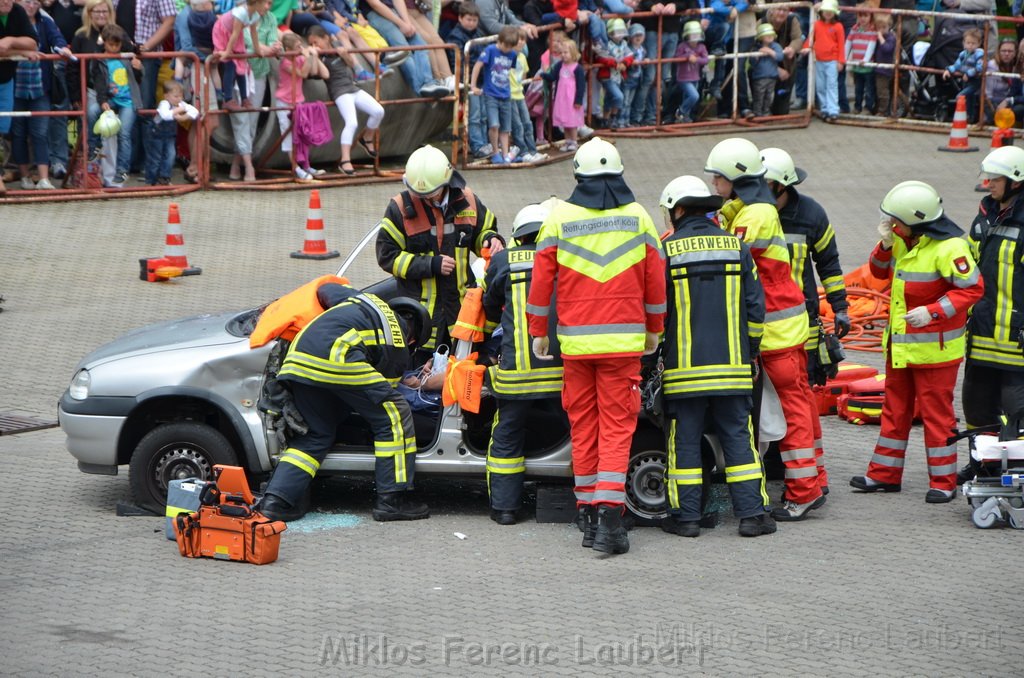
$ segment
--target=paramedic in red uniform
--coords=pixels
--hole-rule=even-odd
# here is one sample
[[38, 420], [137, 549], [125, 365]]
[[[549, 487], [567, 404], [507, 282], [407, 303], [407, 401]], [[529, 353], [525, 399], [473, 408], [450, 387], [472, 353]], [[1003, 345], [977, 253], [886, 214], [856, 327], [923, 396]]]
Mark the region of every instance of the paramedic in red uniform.
[[880, 433], [866, 475], [853, 477], [849, 484], [862, 492], [900, 492], [906, 451], [916, 397], [924, 423], [924, 437], [930, 482], [925, 498], [927, 503], [947, 503], [956, 495], [957, 448], [946, 441], [955, 427], [953, 395], [959, 368], [966, 351], [965, 327], [969, 310], [984, 294], [984, 285], [962, 230], [944, 215], [941, 198], [932, 186], [919, 181], [906, 181], [892, 188], [880, 204], [885, 217], [879, 224], [880, 241], [868, 261], [873, 277], [892, 280], [889, 320], [882, 340], [886, 351], [886, 381]]
[[655, 224], [623, 180], [623, 166], [616, 147], [597, 137], [579, 147], [573, 161], [577, 186], [567, 201], [558, 201], [540, 229], [527, 308], [534, 353], [539, 357], [548, 355], [548, 316], [553, 294], [556, 298], [557, 334], [564, 363], [563, 403], [570, 421], [577, 504], [584, 530], [583, 546], [608, 553], [628, 552], [628, 536], [621, 522], [625, 496], [625, 480], [631, 444], [640, 407], [640, 355], [655, 352], [663, 326], [666, 307], [665, 260]]

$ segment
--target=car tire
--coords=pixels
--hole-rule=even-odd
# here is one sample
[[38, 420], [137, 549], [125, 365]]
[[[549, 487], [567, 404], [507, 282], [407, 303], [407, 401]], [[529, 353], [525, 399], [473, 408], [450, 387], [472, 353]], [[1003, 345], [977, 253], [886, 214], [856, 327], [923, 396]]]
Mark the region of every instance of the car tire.
[[181, 422], [160, 425], [144, 436], [137, 445], [130, 460], [129, 471], [130, 486], [137, 504], [160, 514], [164, 513], [166, 503], [167, 483], [172, 480], [194, 477], [205, 480], [211, 477], [213, 466], [218, 464], [237, 465], [237, 458], [234, 450], [227, 438], [212, 426], [193, 422]]
[[660, 435], [645, 431], [634, 438], [625, 481], [626, 495], [626, 506], [637, 526], [658, 526], [667, 512], [667, 499], [664, 480], [667, 461], [664, 438]]

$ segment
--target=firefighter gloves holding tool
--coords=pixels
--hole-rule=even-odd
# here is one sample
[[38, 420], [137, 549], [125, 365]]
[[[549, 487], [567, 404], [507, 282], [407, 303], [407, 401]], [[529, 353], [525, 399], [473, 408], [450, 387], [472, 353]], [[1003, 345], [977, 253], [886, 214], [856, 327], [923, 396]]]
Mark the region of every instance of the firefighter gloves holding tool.
[[920, 328], [929, 324], [932, 320], [931, 314], [925, 306], [918, 306], [907, 313], [904, 317], [908, 324], [915, 328]]
[[538, 359], [545, 360], [551, 360], [554, 358], [549, 353], [549, 338], [545, 336], [546, 337], [534, 337], [532, 344], [532, 349], [534, 354]]
[[893, 228], [893, 223], [891, 217], [885, 216], [879, 223], [877, 228], [883, 248], [887, 250], [892, 248], [894, 239]]

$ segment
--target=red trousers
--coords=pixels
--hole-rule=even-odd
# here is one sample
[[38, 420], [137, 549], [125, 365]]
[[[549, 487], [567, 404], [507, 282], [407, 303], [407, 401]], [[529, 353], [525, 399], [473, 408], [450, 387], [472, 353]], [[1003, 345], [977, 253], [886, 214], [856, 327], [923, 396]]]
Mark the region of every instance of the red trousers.
[[868, 477], [880, 483], [901, 485], [908, 438], [912, 423], [916, 397], [924, 423], [924, 437], [931, 488], [949, 491], [956, 488], [957, 444], [947, 445], [946, 441], [955, 429], [955, 418], [953, 406], [953, 396], [960, 361], [953, 364], [934, 367], [895, 368], [887, 362], [886, 369], [885, 396], [882, 410], [881, 429], [867, 473]]
[[576, 498], [578, 505], [592, 504], [623, 505], [625, 500], [625, 480], [632, 441], [640, 408], [640, 357], [569, 359], [564, 360], [564, 381], [562, 401], [570, 423]]
[[823, 488], [827, 487], [829, 483], [827, 471], [825, 469], [823, 456], [824, 454], [820, 416], [815, 408], [812, 419], [815, 455], [819, 486]]
[[811, 502], [821, 496], [822, 492], [819, 483], [819, 474], [824, 474], [824, 468], [819, 472], [815, 451], [815, 432], [814, 425], [817, 415], [813, 394], [807, 380], [806, 352], [802, 344], [791, 348], [761, 353], [762, 367], [776, 389], [787, 424], [787, 431], [780, 443], [780, 450], [785, 469], [785, 498], [800, 504]]

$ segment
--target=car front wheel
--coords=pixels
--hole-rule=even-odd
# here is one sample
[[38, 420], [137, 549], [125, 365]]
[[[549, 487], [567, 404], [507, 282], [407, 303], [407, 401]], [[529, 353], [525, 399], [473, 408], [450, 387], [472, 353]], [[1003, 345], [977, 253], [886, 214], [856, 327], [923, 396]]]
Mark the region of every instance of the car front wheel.
[[165, 508], [168, 483], [173, 480], [191, 478], [210, 479], [215, 464], [236, 465], [237, 459], [234, 450], [225, 436], [211, 426], [193, 422], [181, 422], [160, 425], [145, 435], [135, 448], [130, 461], [129, 470], [130, 483], [135, 500], [140, 506], [162, 514]]

